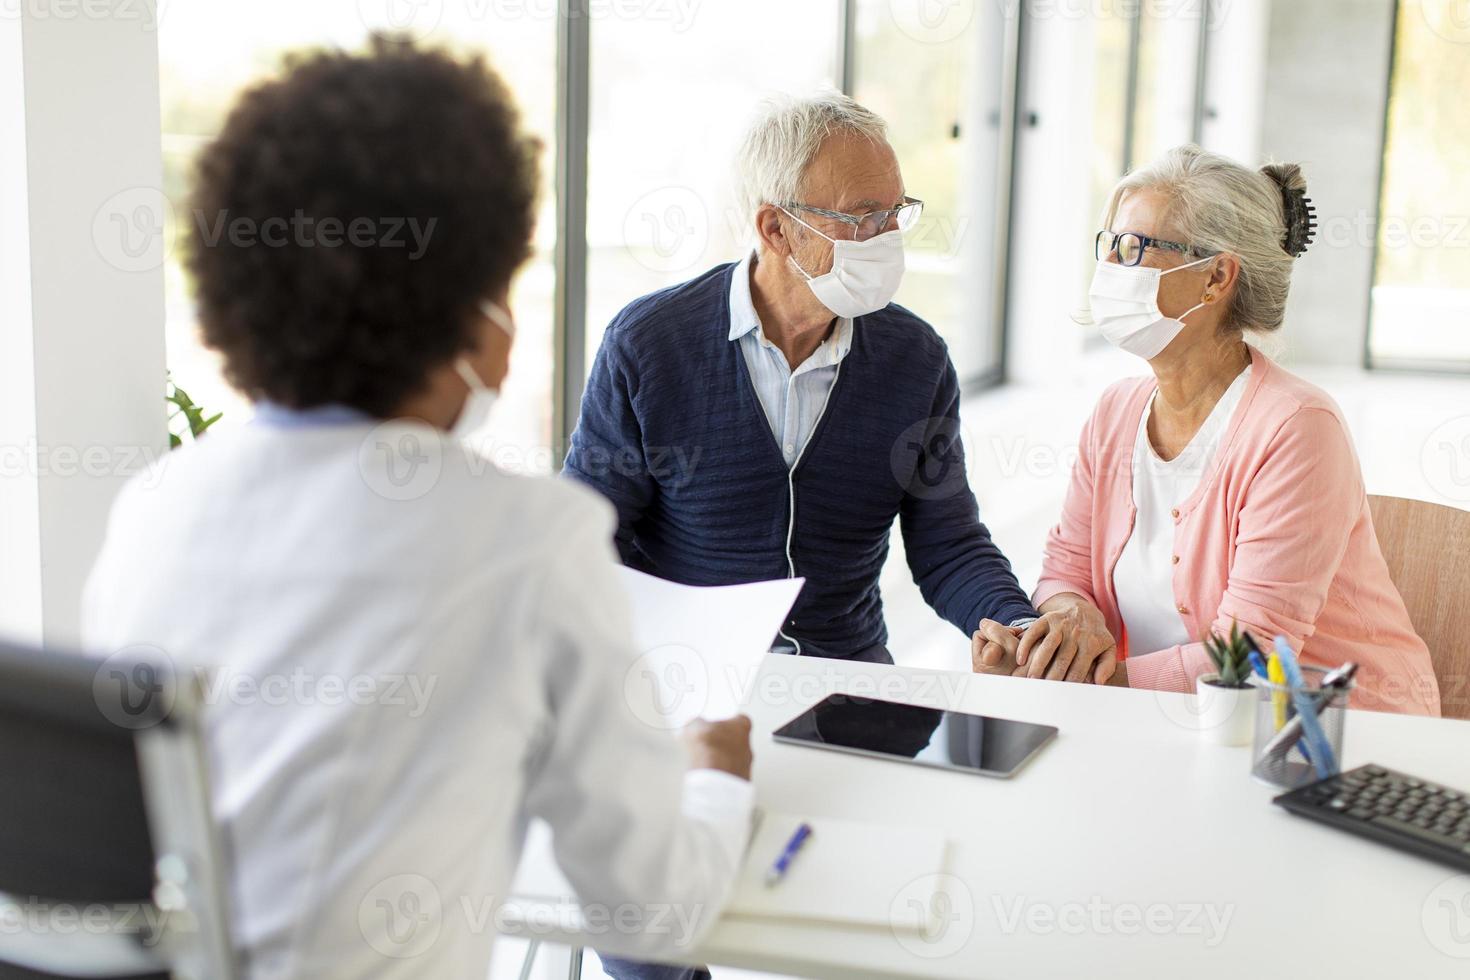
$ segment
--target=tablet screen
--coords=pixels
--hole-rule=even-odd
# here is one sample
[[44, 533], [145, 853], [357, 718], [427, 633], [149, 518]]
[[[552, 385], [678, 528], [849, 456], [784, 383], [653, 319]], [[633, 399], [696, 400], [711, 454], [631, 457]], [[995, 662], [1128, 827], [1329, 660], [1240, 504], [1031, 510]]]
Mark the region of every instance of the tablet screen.
[[1010, 776], [1058, 732], [1056, 727], [880, 700], [833, 694], [772, 733], [777, 741], [1001, 777]]

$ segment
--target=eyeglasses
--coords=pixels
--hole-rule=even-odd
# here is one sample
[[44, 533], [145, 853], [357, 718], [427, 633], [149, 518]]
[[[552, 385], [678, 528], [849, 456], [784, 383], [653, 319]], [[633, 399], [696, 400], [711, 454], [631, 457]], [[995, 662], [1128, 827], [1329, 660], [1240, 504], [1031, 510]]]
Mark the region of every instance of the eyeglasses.
[[863, 241], [882, 233], [893, 221], [899, 231], [906, 231], [917, 223], [923, 208], [923, 201], [905, 196], [897, 208], [872, 211], [862, 215], [856, 215], [795, 203], [785, 205], [786, 209], [803, 211], [842, 222], [853, 226], [856, 240]]
[[1116, 234], [1106, 230], [1098, 232], [1095, 241], [1095, 257], [1099, 262], [1115, 251], [1122, 266], [1137, 266], [1141, 260], [1145, 249], [1149, 247], [1177, 252], [1186, 256], [1196, 254], [1196, 250], [1188, 245], [1157, 239], [1131, 232]]

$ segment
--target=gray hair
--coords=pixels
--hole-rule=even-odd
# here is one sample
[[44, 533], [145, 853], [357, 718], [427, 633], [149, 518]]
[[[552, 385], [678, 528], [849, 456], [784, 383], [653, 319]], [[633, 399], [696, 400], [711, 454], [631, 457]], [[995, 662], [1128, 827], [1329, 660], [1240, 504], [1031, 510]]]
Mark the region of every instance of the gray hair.
[[805, 97], [776, 97], [766, 101], [744, 139], [737, 158], [740, 207], [748, 222], [763, 204], [787, 205], [801, 199], [806, 171], [827, 138], [836, 134], [859, 135], [875, 142], [886, 140], [887, 125], [881, 118], [844, 94], [828, 91]]
[[1104, 216], [1104, 227], [1110, 227], [1123, 196], [1137, 190], [1161, 191], [1169, 200], [1164, 218], [1182, 241], [1203, 253], [1228, 252], [1239, 258], [1240, 268], [1236, 291], [1221, 323], [1225, 329], [1266, 332], [1278, 329], [1282, 324], [1295, 258], [1284, 249], [1287, 233], [1284, 194], [1285, 190], [1304, 191], [1307, 186], [1298, 165], [1273, 163], [1254, 171], [1230, 159], [1189, 144], [1171, 149], [1151, 165], [1129, 173], [1114, 188]]

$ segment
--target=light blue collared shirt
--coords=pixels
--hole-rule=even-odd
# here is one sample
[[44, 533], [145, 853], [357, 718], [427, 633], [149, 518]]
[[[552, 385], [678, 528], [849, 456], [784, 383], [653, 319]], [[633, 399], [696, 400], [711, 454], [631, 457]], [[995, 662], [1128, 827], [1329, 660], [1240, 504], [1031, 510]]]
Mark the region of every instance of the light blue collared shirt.
[[[791, 370], [783, 353], [765, 338], [751, 295], [750, 278], [755, 254], [752, 250], [733, 270], [729, 301], [731, 323], [728, 340], [739, 343], [759, 400], [789, 468], [798, 461], [820, 418], [832, 386], [838, 376], [838, 366], [851, 349], [853, 326], [851, 318], [839, 318], [831, 334], [795, 371]], [[1008, 625], [1026, 628], [1036, 619], [1026, 616]]]
[[267, 400], [255, 402], [252, 423], [285, 429], [291, 429], [352, 424], [369, 421], [371, 417], [356, 409], [338, 404], [328, 404], [306, 409], [289, 408]]
[[755, 254], [752, 250], [734, 269], [729, 297], [730, 319], [729, 340], [739, 344], [759, 401], [789, 469], [798, 461], [821, 416], [840, 364], [851, 348], [853, 325], [850, 318], [838, 318], [834, 329], [816, 350], [793, 371], [779, 348], [766, 339], [753, 303], [749, 282]]

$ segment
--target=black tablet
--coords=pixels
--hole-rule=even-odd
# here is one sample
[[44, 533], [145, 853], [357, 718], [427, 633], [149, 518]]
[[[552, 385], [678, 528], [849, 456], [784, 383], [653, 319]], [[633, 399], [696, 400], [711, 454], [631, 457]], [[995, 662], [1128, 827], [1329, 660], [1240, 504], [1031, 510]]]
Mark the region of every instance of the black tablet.
[[1002, 778], [1010, 777], [1058, 733], [1057, 727], [853, 696], [833, 694], [773, 732], [775, 741]]

